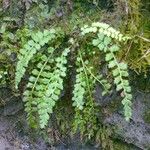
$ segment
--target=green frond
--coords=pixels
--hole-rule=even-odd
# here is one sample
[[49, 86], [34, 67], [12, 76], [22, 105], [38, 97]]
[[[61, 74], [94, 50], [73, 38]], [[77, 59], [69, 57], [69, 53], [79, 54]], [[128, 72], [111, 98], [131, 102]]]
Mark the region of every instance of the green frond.
[[105, 36], [110, 37], [113, 39], [115, 39], [119, 41], [125, 41], [131, 38], [127, 36], [123, 36], [123, 34], [122, 34], [118, 31], [111, 27], [107, 24], [105, 23], [96, 22], [91, 24], [93, 25], [91, 26], [85, 26], [82, 28], [81, 29], [81, 34], [84, 35], [88, 33], [96, 33], [97, 31], [101, 34], [104, 34]]
[[[130, 119], [132, 114], [131, 103], [132, 97], [131, 93], [131, 89], [127, 77], [128, 79], [129, 73], [128, 75], [127, 65], [124, 63], [123, 62], [119, 63], [116, 58], [115, 53], [119, 51], [119, 47], [113, 39], [117, 41], [125, 41], [129, 39], [130, 39], [130, 37], [122, 35], [121, 33], [108, 25], [109, 24], [102, 23], [96, 22], [98, 23], [93, 23], [92, 26], [86, 26], [81, 29], [82, 32], [80, 33], [83, 35], [90, 33], [94, 33], [97, 31], [97, 36], [96, 38], [92, 40], [92, 42], [93, 46], [97, 46], [101, 52], [104, 52], [105, 56], [105, 61], [107, 62], [108, 66], [108, 68], [110, 68], [112, 73], [114, 77], [114, 82], [116, 85], [116, 90], [119, 91], [123, 90], [124, 99], [123, 97], [122, 103], [124, 107], [124, 113], [126, 120], [128, 120]], [[97, 30], [96, 30], [95, 28], [97, 28]], [[93, 31], [92, 29], [93, 27]], [[105, 94], [105, 91], [104, 92]]]
[[[69, 49], [65, 49], [60, 56], [53, 60], [56, 62], [56, 67], [55, 65], [54, 70], [52, 69], [46, 70], [48, 69], [46, 68], [51, 66], [51, 63], [52, 55], [48, 56], [46, 61], [44, 60], [40, 62], [40, 66], [42, 64], [41, 70], [37, 67], [39, 64], [36, 66], [32, 72], [32, 74], [29, 79], [29, 83], [28, 83], [26, 91], [24, 93], [24, 98], [26, 109], [25, 109], [28, 114], [28, 118], [29, 122], [33, 124], [33, 120], [36, 119], [37, 112], [38, 114], [40, 128], [44, 128], [47, 124], [49, 119], [49, 115], [53, 112], [53, 107], [54, 107], [57, 100], [59, 99], [61, 91], [63, 90], [63, 79], [66, 75], [66, 68], [67, 58], [66, 58], [70, 50]], [[54, 50], [55, 49], [52, 49], [52, 54]], [[36, 120], [34, 122], [36, 125]]]
[[41, 48], [43, 46], [50, 41], [56, 37], [56, 31], [53, 29], [49, 30], [45, 30], [42, 32], [33, 33], [31, 36], [32, 39], [27, 42], [23, 47], [24, 48], [20, 49], [20, 54], [18, 56], [18, 60], [16, 68], [15, 79], [15, 85], [17, 89], [18, 87], [19, 82], [20, 84], [21, 79], [25, 73], [26, 69], [28, 66], [29, 61], [33, 58], [34, 54], [36, 54]]
[[[112, 46], [108, 49], [108, 50], [106, 54], [105, 60], [108, 62], [108, 67], [111, 68], [112, 73], [114, 77], [114, 82], [116, 85], [116, 89], [117, 91], [121, 91], [122, 90], [124, 96], [122, 97], [124, 97], [122, 101], [122, 103], [124, 107], [124, 113], [126, 120], [129, 120], [130, 119], [132, 114], [131, 111], [132, 113], [131, 104], [132, 96], [128, 96], [131, 95], [131, 90], [128, 79], [127, 79], [129, 75], [128, 73], [127, 66], [126, 64], [122, 62], [120, 63], [118, 62], [116, 57], [114, 53], [114, 52], [116, 52], [111, 50]], [[116, 49], [120, 49], [116, 46], [115, 45]]]
[[[81, 110], [83, 109], [83, 106], [85, 102], [84, 103], [84, 98], [86, 90], [85, 87], [86, 89], [86, 84], [85, 77], [84, 68], [80, 66], [80, 68], [76, 69], [77, 75], [76, 74], [76, 79], [73, 91], [73, 96], [72, 98], [73, 102], [73, 106], [74, 106]], [[77, 64], [78, 64], [82, 63], [79, 61], [81, 61], [79, 57], [77, 59]]]

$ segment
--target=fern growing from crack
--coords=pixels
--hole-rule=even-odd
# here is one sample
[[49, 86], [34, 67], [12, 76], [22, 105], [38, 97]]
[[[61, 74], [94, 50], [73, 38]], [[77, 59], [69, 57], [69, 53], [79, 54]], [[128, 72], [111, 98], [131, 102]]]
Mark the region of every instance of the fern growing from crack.
[[[40, 52], [40, 57], [38, 61], [33, 61], [34, 64], [32, 72], [30, 75], [29, 79], [24, 95], [25, 109], [27, 113], [27, 118], [29, 122], [32, 127], [36, 127], [45, 128], [56, 103], [60, 99], [61, 91], [64, 90], [63, 83], [66, 76], [67, 70], [67, 66], [66, 66], [68, 55], [72, 48], [67, 48], [62, 50], [62, 46], [60, 46], [60, 43], [66, 46], [67, 45], [63, 40], [59, 40], [58, 36], [66, 40], [64, 34], [62, 37], [60, 31], [53, 29], [49, 29], [51, 30], [46, 30], [32, 34], [31, 39], [20, 50], [20, 54], [18, 56], [18, 62], [16, 68], [15, 84], [16, 88], [17, 88], [26, 71], [29, 67], [30, 61], [34, 59], [34, 55], [37, 56]], [[100, 52], [104, 53], [107, 64], [114, 78], [114, 82], [116, 85], [116, 90], [121, 91], [122, 89], [123, 97], [122, 103], [124, 107], [124, 112], [126, 120], [130, 119], [132, 114], [131, 103], [132, 96], [131, 93], [131, 88], [129, 84], [128, 77], [127, 65], [124, 63], [117, 60], [116, 54], [119, 50], [118, 42], [123, 42], [131, 38], [123, 35], [118, 31], [108, 25], [104, 23], [93, 23], [92, 26], [84, 26], [81, 30], [81, 35], [79, 39], [76, 39], [77, 43], [84, 38], [88, 37], [89, 34], [92, 39], [92, 46], [97, 48], [92, 51], [99, 49], [99, 53]], [[77, 130], [78, 122], [81, 118], [84, 121], [78, 124], [81, 126], [86, 126], [86, 122], [90, 122], [90, 117], [87, 117], [86, 113], [90, 115], [95, 112], [94, 111], [95, 104], [93, 96], [94, 86], [97, 83], [101, 84], [103, 88], [102, 96], [108, 93], [111, 91], [111, 85], [108, 80], [104, 78], [102, 74], [96, 73], [94, 71], [94, 66], [91, 62], [91, 60], [87, 58], [86, 54], [89, 53], [80, 44], [77, 51], [76, 62], [76, 77], [73, 91], [72, 102], [76, 112], [75, 119], [79, 120], [75, 124]], [[71, 39], [71, 47], [75, 45], [74, 41], [75, 40]], [[90, 135], [92, 136], [95, 129], [92, 130]], [[84, 115], [81, 115], [83, 110]], [[96, 116], [95, 119], [93, 122], [96, 122]], [[58, 49], [63, 51], [58, 51]], [[88, 108], [93, 107], [90, 109]]]

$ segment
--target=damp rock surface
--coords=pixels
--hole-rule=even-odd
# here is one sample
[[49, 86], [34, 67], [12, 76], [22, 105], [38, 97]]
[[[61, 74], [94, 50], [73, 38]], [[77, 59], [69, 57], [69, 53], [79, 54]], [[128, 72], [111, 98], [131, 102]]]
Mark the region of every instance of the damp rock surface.
[[[33, 149], [40, 150], [77, 150], [75, 149], [82, 150], [100, 150], [100, 145], [97, 149], [97, 147], [93, 145], [84, 144], [81, 142], [79, 138], [75, 139], [71, 139], [69, 142], [56, 144], [52, 145], [47, 143], [42, 137], [38, 137], [34, 140], [30, 140], [32, 139], [30, 135], [33, 131], [28, 130], [26, 119], [26, 115], [24, 111], [23, 106], [22, 100], [20, 96], [14, 96], [12, 92], [9, 88], [0, 88], [0, 96], [3, 101], [0, 106], [0, 150], [29, 150]], [[149, 101], [150, 97], [150, 93], [135, 92], [133, 100], [133, 114], [131, 122], [126, 122], [123, 115], [122, 108], [117, 110], [110, 114], [105, 116], [103, 122], [104, 125], [114, 127], [114, 133], [112, 139], [122, 141], [125, 145], [133, 147], [129, 150], [150, 150], [150, 124], [145, 122], [144, 117], [145, 110], [149, 110], [150, 106], [150, 102]], [[120, 95], [116, 93], [103, 98], [98, 93], [98, 88], [96, 94], [97, 102], [107, 110], [111, 107], [106, 108], [112, 101], [116, 101], [121, 102]]]
[[150, 94], [146, 94], [139, 92], [137, 92], [134, 96], [133, 109], [133, 113], [132, 120], [129, 122], [125, 121], [124, 117], [122, 113], [116, 112], [105, 118], [104, 124], [108, 124], [109, 125], [114, 126], [115, 130], [115, 138], [119, 139], [129, 144], [135, 145], [138, 148], [144, 150], [149, 150], [150, 148], [150, 124], [145, 123], [144, 118], [144, 113], [146, 110], [148, 106], [148, 104], [147, 102], [150, 98]]

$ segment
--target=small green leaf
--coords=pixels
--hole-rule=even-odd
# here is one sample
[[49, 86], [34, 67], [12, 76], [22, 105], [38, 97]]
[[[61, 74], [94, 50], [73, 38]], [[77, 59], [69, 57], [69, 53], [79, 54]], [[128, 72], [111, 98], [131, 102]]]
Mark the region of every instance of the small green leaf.
[[96, 31], [97, 33], [97, 27], [91, 27], [91, 31], [95, 33]]
[[117, 52], [119, 49], [120, 48], [116, 45], [112, 45], [110, 48], [110, 51], [113, 52]]
[[112, 68], [116, 66], [116, 62], [113, 60], [111, 60], [108, 65], [109, 68]]
[[38, 31], [36, 35], [40, 41], [41, 38], [41, 41], [43, 37], [43, 33], [39, 31]]
[[120, 74], [118, 68], [117, 68], [113, 70], [113, 76], [115, 77], [119, 75]]
[[53, 100], [57, 101], [59, 99], [58, 95], [57, 95], [53, 93], [51, 97]]
[[105, 59], [107, 61], [109, 61], [113, 59], [113, 54], [111, 53], [107, 53]]
[[30, 45], [26, 44], [25, 43], [24, 48], [27, 50], [31, 50], [32, 48]]
[[127, 71], [121, 71], [121, 76], [126, 77], [130, 76], [129, 75]]
[[32, 72], [33, 75], [38, 75], [39, 73], [40, 72], [36, 69], [35, 68]]
[[117, 86], [121, 81], [121, 80], [120, 76], [116, 76], [118, 77], [115, 77], [114, 82]]
[[127, 70], [127, 64], [124, 63], [120, 63], [119, 65], [122, 70]]
[[99, 39], [93, 39], [92, 43], [95, 47], [96, 46], [100, 43]]
[[54, 29], [50, 29], [49, 33], [50, 32], [52, 34], [56, 33], [56, 30]]
[[102, 93], [102, 97], [103, 96], [107, 94], [107, 91], [103, 91]]
[[35, 35], [37, 34], [32, 34], [31, 36], [33, 40], [37, 43], [39, 40], [37, 36]]
[[47, 41], [46, 42], [45, 37], [43, 40], [39, 41], [39, 45], [44, 46]]
[[126, 92], [130, 93], [131, 91], [131, 87], [128, 86], [124, 88]]
[[36, 44], [35, 47], [38, 51], [41, 47], [40, 44]]
[[36, 78], [32, 76], [29, 78], [30, 83], [31, 82], [35, 82], [36, 80]]
[[111, 43], [111, 38], [110, 38], [106, 36], [104, 39], [104, 43], [106, 46]]
[[119, 84], [117, 84], [117, 86], [116, 90], [119, 91], [119, 90], [123, 89], [123, 87], [121, 83]]
[[44, 30], [43, 34], [45, 35], [43, 36], [46, 36], [50, 34], [49, 30]]
[[28, 43], [30, 46], [34, 46], [35, 44], [36, 43], [32, 40], [28, 41]]
[[98, 37], [99, 41], [101, 41], [102, 42], [105, 36], [103, 33], [98, 33]]
[[132, 94], [128, 94], [125, 96], [129, 99], [132, 99]]
[[103, 43], [100, 43], [98, 46], [98, 48], [102, 51], [105, 47]]

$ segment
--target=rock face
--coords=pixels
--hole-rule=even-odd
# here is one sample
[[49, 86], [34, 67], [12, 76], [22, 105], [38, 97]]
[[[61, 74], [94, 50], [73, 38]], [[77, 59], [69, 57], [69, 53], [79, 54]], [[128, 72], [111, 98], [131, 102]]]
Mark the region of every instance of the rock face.
[[[46, 144], [43, 139], [39, 139], [33, 144], [30, 143], [29, 132], [25, 131], [27, 127], [25, 127], [26, 122], [25, 121], [25, 117], [23, 109], [23, 105], [21, 97], [17, 97], [13, 96], [12, 91], [8, 88], [1, 88], [0, 91], [1, 104], [0, 105], [0, 144], [2, 149], [8, 148], [12, 149], [18, 147], [27, 150], [34, 148], [38, 150], [43, 149], [41, 150], [51, 149], [53, 148]], [[131, 146], [131, 145], [135, 148], [129, 148], [129, 150], [150, 150], [150, 124], [145, 122], [144, 117], [145, 112], [149, 110], [150, 106], [150, 93], [146, 93], [140, 92], [135, 91], [133, 102], [133, 114], [131, 122], [126, 122], [123, 115], [122, 108], [118, 108], [104, 117], [103, 124], [109, 127], [110, 126], [114, 128], [114, 132], [112, 136], [112, 139], [121, 141]], [[98, 103], [104, 108], [110, 112], [111, 105], [109, 108], [110, 102], [118, 102], [120, 107], [121, 96], [120, 98], [119, 94], [114, 92], [108, 96], [103, 97], [98, 93], [101, 93], [99, 88], [97, 88], [95, 97]], [[96, 149], [93, 145], [93, 147], [87, 145], [83, 146], [79, 141], [75, 145], [73, 140], [72, 144], [66, 145], [61, 144], [54, 147], [55, 150], [59, 149], [63, 150], [82, 149]], [[22, 123], [22, 127], [18, 127], [19, 123]], [[9, 134], [13, 132], [13, 138], [11, 134]], [[14, 140], [14, 136], [16, 140]]]
[[38, 136], [34, 137], [34, 141], [31, 137], [34, 133], [30, 131], [27, 125], [24, 109], [23, 111], [23, 105], [22, 100], [20, 96], [14, 96], [12, 90], [9, 88], [3, 87], [5, 88], [0, 88], [0, 99], [1, 97], [0, 104], [0, 150], [6, 150], [4, 149], [13, 150], [75, 150], [79, 149], [94, 150], [98, 149], [93, 146], [89, 145], [82, 145], [82, 144], [78, 138], [77, 142], [76, 144], [74, 140], [73, 139], [71, 143], [67, 144], [62, 143], [57, 145], [53, 146], [47, 143], [44, 138], [41, 138], [41, 136]]
[[21, 110], [23, 110], [23, 103], [20, 96], [14, 96], [14, 95], [11, 89], [10, 88], [2, 87], [4, 88], [0, 88], [0, 99], [1, 97], [0, 102], [0, 114], [5, 116], [9, 116], [14, 115]]
[[110, 125], [115, 127], [115, 138], [117, 138], [129, 144], [135, 145], [137, 148], [137, 149], [139, 148], [143, 150], [149, 150], [150, 148], [150, 124], [145, 123], [144, 119], [144, 114], [145, 112], [148, 108], [147, 102], [148, 102], [150, 98], [150, 94], [146, 94], [138, 92], [137, 91], [134, 97], [133, 110], [133, 116], [131, 121], [130, 122], [126, 122], [122, 114], [118, 112], [119, 113], [114, 113], [110, 116], [105, 118], [104, 124]]

